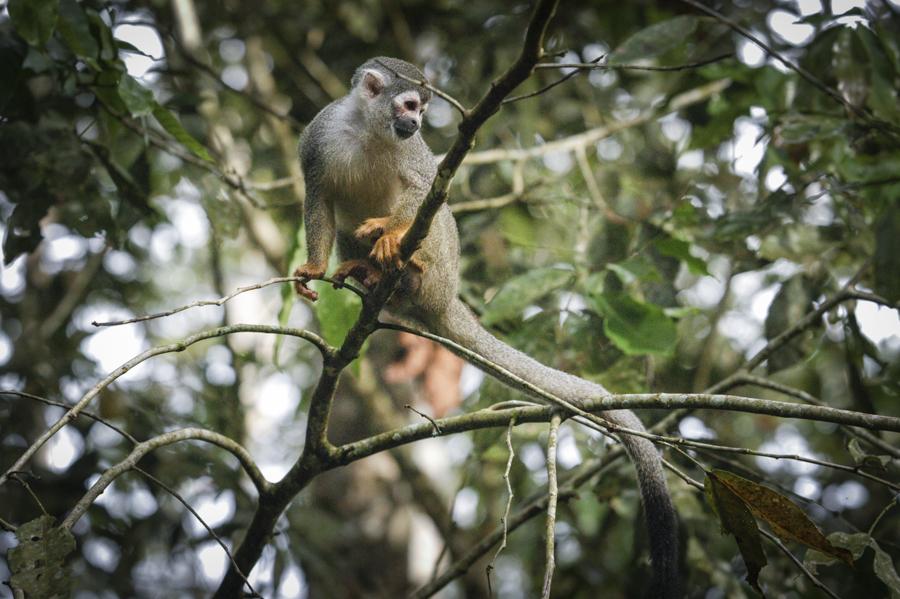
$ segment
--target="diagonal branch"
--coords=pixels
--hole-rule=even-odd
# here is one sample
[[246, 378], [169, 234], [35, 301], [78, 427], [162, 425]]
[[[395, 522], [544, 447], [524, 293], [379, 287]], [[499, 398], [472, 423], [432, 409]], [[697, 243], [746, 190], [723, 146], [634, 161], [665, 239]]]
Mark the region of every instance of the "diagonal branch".
[[[378, 316], [400, 279], [402, 268], [386, 272], [379, 285], [366, 297], [359, 318], [348, 333], [342, 346], [337, 352], [326, 356], [322, 373], [311, 397], [307, 420], [306, 440], [302, 454], [282, 481], [276, 484], [271, 495], [261, 498], [257, 511], [235, 556], [239, 565], [247, 572], [256, 563], [279, 516], [291, 500], [315, 475], [336, 462], [336, 449], [327, 440], [328, 421], [338, 376], [358, 355], [363, 343], [378, 328]], [[438, 167], [438, 173], [411, 227], [404, 237], [400, 248], [401, 266], [405, 265], [427, 234], [432, 220], [446, 200], [449, 185], [467, 153], [473, 145], [476, 133], [486, 120], [498, 110], [503, 99], [530, 75], [535, 65], [544, 56], [543, 40], [559, 0], [538, 0], [527, 27], [524, 43], [517, 59], [491, 86], [481, 99], [465, 116], [459, 126], [459, 134]], [[219, 598], [232, 597], [239, 592], [240, 580], [232, 566], [226, 574], [213, 597]]]

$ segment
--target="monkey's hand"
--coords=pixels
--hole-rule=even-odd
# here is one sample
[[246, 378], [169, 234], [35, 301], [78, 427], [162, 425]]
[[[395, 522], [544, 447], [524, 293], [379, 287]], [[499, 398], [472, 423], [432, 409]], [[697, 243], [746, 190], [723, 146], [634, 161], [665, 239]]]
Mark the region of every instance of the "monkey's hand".
[[301, 280], [293, 282], [296, 293], [312, 301], [318, 300], [318, 293], [308, 288], [307, 284], [309, 280], [324, 278], [325, 272], [325, 267], [307, 262], [307, 263], [295, 269], [293, 276], [302, 278]]
[[[354, 235], [361, 240], [376, 238], [370, 257], [384, 268], [391, 265], [399, 266], [399, 249], [403, 237], [409, 229], [409, 225], [391, 230], [387, 229], [389, 217], [368, 218], [355, 230]], [[425, 265], [415, 254], [408, 263], [421, 272], [425, 271]]]
[[378, 266], [369, 259], [352, 259], [346, 261], [339, 265], [332, 277], [335, 287], [339, 287], [348, 277], [356, 279], [358, 281], [369, 290], [373, 289], [381, 279], [382, 273]]
[[390, 217], [367, 218], [354, 232], [355, 237], [363, 241], [373, 239], [382, 236], [387, 226]]

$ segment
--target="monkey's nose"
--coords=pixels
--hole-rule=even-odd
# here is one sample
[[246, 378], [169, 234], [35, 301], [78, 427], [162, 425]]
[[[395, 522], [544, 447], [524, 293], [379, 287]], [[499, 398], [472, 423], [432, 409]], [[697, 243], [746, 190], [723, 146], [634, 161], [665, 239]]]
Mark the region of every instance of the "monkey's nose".
[[412, 118], [399, 118], [394, 121], [394, 129], [397, 135], [402, 139], [406, 139], [412, 136], [419, 128], [419, 124], [417, 120]]

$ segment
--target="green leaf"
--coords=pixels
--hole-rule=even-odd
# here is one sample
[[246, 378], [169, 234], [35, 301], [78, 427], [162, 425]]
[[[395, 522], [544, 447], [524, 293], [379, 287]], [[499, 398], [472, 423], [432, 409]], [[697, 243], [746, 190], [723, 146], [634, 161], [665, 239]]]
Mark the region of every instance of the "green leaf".
[[873, 455], [866, 452], [861, 446], [858, 440], [854, 438], [849, 441], [848, 445], [848, 449], [857, 467], [877, 475], [882, 476], [886, 475], [888, 472], [887, 468], [892, 460], [891, 456], [883, 455]]
[[160, 104], [154, 102], [152, 110], [153, 115], [163, 128], [192, 153], [200, 158], [209, 162], [213, 162], [212, 158], [204, 146], [192, 136], [187, 131], [182, 125], [174, 114]]
[[95, 83], [90, 87], [98, 99], [115, 114], [120, 115], [129, 111], [121, 97], [119, 90], [119, 83], [123, 73], [115, 69], [108, 68], [99, 72], [96, 76]]
[[134, 117], [146, 116], [152, 113], [157, 105], [150, 90], [144, 87], [136, 80], [126, 73], [121, 75], [117, 88], [118, 94], [125, 105], [130, 115]]
[[654, 245], [659, 251], [663, 255], [675, 258], [684, 263], [692, 274], [699, 275], [710, 275], [706, 262], [701, 258], [697, 257], [690, 253], [691, 244], [685, 241], [674, 238], [661, 238], [654, 241]]
[[17, 33], [32, 46], [43, 46], [51, 37], [56, 26], [59, 13], [59, 0], [9, 0], [8, 9], [11, 22]]
[[341, 346], [347, 333], [358, 318], [362, 307], [362, 302], [357, 295], [346, 289], [334, 289], [331, 283], [323, 281], [312, 281], [309, 286], [319, 292], [319, 297], [315, 304], [315, 311], [318, 318], [322, 335], [326, 342], [332, 345]]
[[53, 599], [69, 597], [71, 591], [70, 570], [65, 564], [66, 557], [74, 551], [76, 544], [73, 536], [68, 529], [54, 527], [55, 521], [50, 515], [45, 515], [21, 525], [15, 533], [20, 544], [8, 552], [10, 570], [12, 574], [10, 582], [13, 587], [24, 591], [24, 596]]
[[675, 322], [667, 316], [659, 306], [639, 301], [626, 294], [614, 293], [603, 293], [592, 297], [596, 309], [604, 318], [604, 332], [617, 347], [627, 354], [633, 355], [652, 354], [670, 355], [674, 351], [677, 339], [677, 332]]
[[553, 291], [567, 285], [572, 281], [574, 274], [572, 270], [549, 267], [535, 269], [507, 281], [487, 305], [485, 312], [482, 316], [482, 322], [486, 325], [494, 324], [505, 320], [519, 318], [524, 308]]
[[100, 59], [107, 62], [112, 62], [117, 60], [118, 56], [118, 48], [115, 42], [112, 32], [110, 28], [96, 10], [90, 9], [85, 12], [88, 20], [99, 35], [100, 43]]
[[625, 286], [637, 281], [650, 282], [662, 282], [662, 277], [655, 265], [646, 256], [636, 256], [620, 262], [607, 264], [606, 268], [615, 273]]
[[501, 210], [499, 221], [500, 230], [505, 238], [513, 245], [523, 245], [527, 246], [532, 244], [537, 235], [536, 231], [536, 227], [534, 219], [520, 203], [517, 203], [506, 207]]
[[876, 244], [874, 255], [874, 285], [875, 291], [892, 302], [900, 301], [900, 248], [900, 206], [895, 201], [881, 217], [875, 228]]
[[734, 536], [743, 560], [747, 568], [747, 581], [756, 591], [763, 593], [757, 580], [761, 569], [768, 563], [761, 542], [761, 536], [755, 520], [746, 503], [727, 486], [719, 478], [715, 473], [709, 472], [704, 483], [704, 490], [707, 500], [720, 522], [722, 530]]
[[787, 498], [774, 490], [724, 470], [712, 471], [719, 481], [744, 501], [749, 509], [756, 517], [765, 521], [776, 535], [783, 540], [797, 542], [843, 561], [850, 565], [854, 564], [852, 554], [845, 549], [833, 545], [801, 509]]
[[99, 53], [99, 48], [97, 42], [91, 33], [87, 16], [76, 0], [61, 0], [59, 6], [59, 14], [58, 29], [67, 46], [78, 56], [85, 59], [94, 65]]
[[[900, 599], [900, 577], [897, 573], [890, 555], [884, 551], [872, 537], [865, 533], [854, 533], [836, 532], [828, 535], [828, 540], [833, 545], [848, 550], [852, 555], [854, 560], [858, 560], [868, 547], [874, 552], [873, 571], [878, 579], [888, 587], [891, 599]], [[819, 564], [831, 564], [835, 561], [835, 557], [813, 550], [806, 553], [804, 560], [805, 565], [814, 569]]]
[[891, 556], [882, 549], [879, 546], [874, 539], [870, 539], [870, 546], [875, 553], [873, 569], [877, 577], [890, 589], [891, 595], [891, 599], [900, 599], [900, 577], [895, 570]]
[[685, 42], [696, 29], [700, 19], [693, 16], [680, 16], [656, 24], [641, 30], [631, 36], [612, 52], [608, 60], [608, 64], [613, 65], [625, 64], [639, 60], [657, 57], [675, 48], [683, 46]]

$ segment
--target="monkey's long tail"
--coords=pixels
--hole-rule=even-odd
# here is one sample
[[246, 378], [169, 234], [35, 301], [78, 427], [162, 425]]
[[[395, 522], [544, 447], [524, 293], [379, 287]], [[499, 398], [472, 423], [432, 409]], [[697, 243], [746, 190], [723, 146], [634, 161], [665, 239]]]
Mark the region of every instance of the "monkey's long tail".
[[[653, 444], [646, 439], [622, 433], [621, 440], [635, 467], [642, 497], [652, 562], [653, 578], [647, 597], [674, 599], [682, 596], [678, 566], [678, 544], [677, 519], [668, 490], [661, 459]], [[460, 300], [455, 298], [445, 313], [430, 319], [426, 324], [434, 333], [447, 338], [479, 354], [520, 378], [549, 393], [576, 405], [587, 399], [608, 393], [602, 386], [546, 366], [497, 339], [481, 326], [477, 318]], [[620, 426], [643, 431], [644, 427], [634, 413], [628, 410], [614, 410], [602, 413], [605, 418]], [[490, 371], [492, 375], [515, 387], [515, 383], [500, 371]]]

